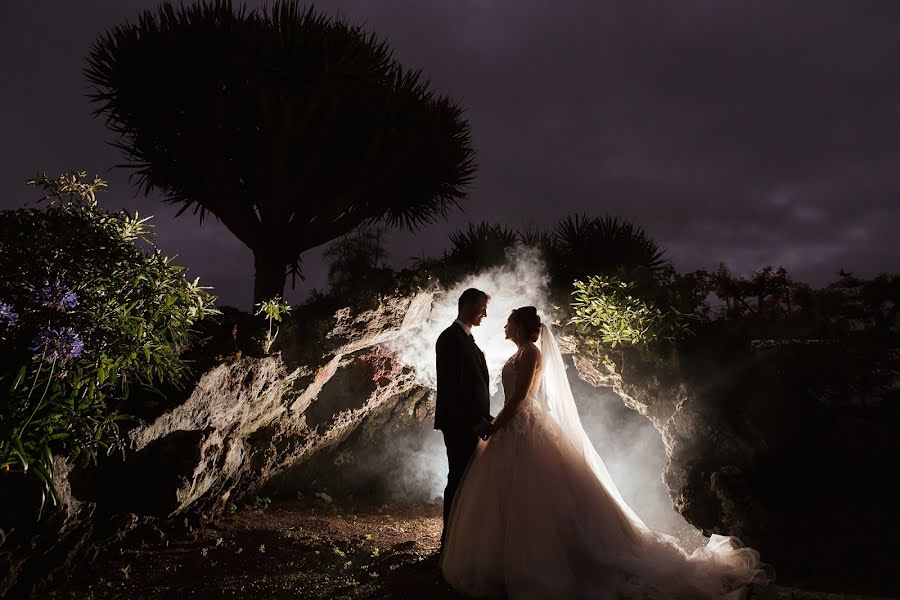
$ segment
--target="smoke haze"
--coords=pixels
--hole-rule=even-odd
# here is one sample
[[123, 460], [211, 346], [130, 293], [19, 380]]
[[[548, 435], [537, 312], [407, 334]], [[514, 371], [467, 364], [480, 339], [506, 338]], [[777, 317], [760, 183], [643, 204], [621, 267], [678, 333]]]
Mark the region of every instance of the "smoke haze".
[[[675, 511], [662, 477], [666, 456], [660, 434], [648, 419], [625, 406], [620, 398], [609, 390], [593, 388], [581, 381], [570, 367], [569, 378], [584, 428], [600, 454], [624, 499], [653, 530], [674, 535], [688, 551], [704, 543], [703, 536]], [[492, 413], [496, 415], [502, 406], [503, 396], [499, 380], [502, 366], [515, 350], [515, 345], [504, 337], [503, 327], [511, 310], [520, 306], [534, 305], [546, 323], [553, 313], [549, 300], [547, 270], [538, 254], [528, 249], [518, 248], [509, 253], [507, 264], [472, 276], [435, 297], [430, 316], [421, 326], [389, 344], [403, 363], [414, 368], [422, 385], [434, 388], [436, 381], [434, 345], [438, 335], [456, 319], [458, 296], [468, 287], [484, 290], [490, 297], [487, 316], [479, 327], [473, 329], [473, 335], [485, 355], [491, 377]], [[390, 465], [391, 496], [397, 501], [432, 501], [443, 494], [447, 472], [447, 461], [441, 433], [433, 430], [431, 420], [386, 441], [373, 467]]]

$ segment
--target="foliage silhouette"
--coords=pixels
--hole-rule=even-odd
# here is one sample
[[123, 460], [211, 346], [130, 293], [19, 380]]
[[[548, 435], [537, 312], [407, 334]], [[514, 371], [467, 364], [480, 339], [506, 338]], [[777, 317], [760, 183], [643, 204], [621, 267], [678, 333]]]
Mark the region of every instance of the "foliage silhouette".
[[474, 271], [502, 264], [506, 257], [506, 251], [514, 246], [519, 239], [519, 233], [505, 226], [482, 221], [476, 224], [470, 222], [465, 230], [458, 230], [450, 235], [451, 247], [445, 258], [449, 264], [458, 265]]
[[325, 258], [329, 260], [328, 278], [330, 293], [344, 297], [355, 296], [367, 288], [377, 291], [392, 278], [393, 272], [385, 265], [384, 228], [380, 226], [363, 226], [343, 235], [329, 245], [324, 254]]
[[552, 275], [558, 286], [570, 286], [575, 279], [583, 279], [592, 275], [602, 275], [625, 274], [625, 279], [636, 280], [660, 268], [669, 261], [663, 257], [665, 253], [639, 226], [610, 215], [591, 218], [585, 215], [576, 214], [561, 221], [553, 231], [548, 258]]
[[202, 218], [211, 213], [254, 253], [256, 273], [254, 303], [282, 294], [287, 273], [300, 274], [300, 255], [363, 224], [377, 222], [413, 229], [441, 218], [462, 199], [475, 171], [469, 126], [459, 105], [432, 91], [421, 73], [398, 65], [386, 43], [358, 28], [287, 0], [259, 10], [235, 9], [228, 0], [214, 0], [177, 8], [167, 1], [154, 12], [143, 12], [135, 24], [122, 24], [98, 38], [90, 52], [86, 74], [93, 89], [92, 100], [118, 139], [114, 144], [123, 151], [142, 191], [161, 190], [164, 201], [181, 205], [180, 214], [190, 208]]
[[441, 259], [418, 259], [416, 265], [435, 271], [448, 270], [452, 276], [458, 277], [473, 271], [500, 265], [507, 259], [507, 251], [519, 244], [537, 249], [546, 260], [555, 288], [569, 292], [577, 278], [583, 280], [593, 275], [614, 275], [635, 284], [640, 293], [651, 293], [656, 286], [654, 278], [669, 263], [661, 249], [641, 228], [629, 222], [612, 216], [594, 217], [575, 215], [562, 220], [552, 231], [544, 230], [532, 224], [517, 230], [501, 224], [487, 222], [469, 223], [465, 229], [450, 234], [451, 246]]

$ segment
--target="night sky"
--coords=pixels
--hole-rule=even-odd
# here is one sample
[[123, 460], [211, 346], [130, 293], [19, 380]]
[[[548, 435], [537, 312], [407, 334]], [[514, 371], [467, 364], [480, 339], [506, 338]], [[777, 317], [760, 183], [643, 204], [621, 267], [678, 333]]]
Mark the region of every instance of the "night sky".
[[[743, 274], [770, 263], [783, 265], [798, 279], [824, 285], [840, 267], [868, 277], [881, 271], [900, 272], [900, 89], [900, 1], [812, 0], [603, 1], [561, 2], [475, 0], [363, 0], [352, 2], [319, 2], [316, 6], [386, 36], [404, 66], [422, 68], [438, 91], [459, 100], [468, 110], [480, 170], [462, 211], [416, 234], [393, 232], [390, 243], [391, 263], [402, 266], [413, 256], [440, 254], [447, 245], [447, 234], [473, 219], [551, 225], [573, 212], [612, 213], [638, 223], [667, 250], [678, 269], [714, 268], [720, 260]], [[92, 118], [82, 67], [96, 35], [157, 3], [137, 0], [23, 1], [5, 2], [0, 17], [0, 64], [4, 78], [0, 95], [0, 208], [15, 208], [37, 196], [21, 183], [42, 169], [53, 175], [79, 168], [108, 179], [111, 190], [99, 199], [104, 207], [153, 214], [160, 247], [216, 291], [223, 303], [248, 307], [252, 296], [252, 254], [212, 218], [199, 228], [199, 219], [189, 213], [175, 219], [176, 208], [139, 196], [127, 183], [127, 170], [111, 168], [123, 162], [100, 118]], [[308, 280], [287, 296], [295, 302], [326, 281], [319, 251], [303, 255]]]

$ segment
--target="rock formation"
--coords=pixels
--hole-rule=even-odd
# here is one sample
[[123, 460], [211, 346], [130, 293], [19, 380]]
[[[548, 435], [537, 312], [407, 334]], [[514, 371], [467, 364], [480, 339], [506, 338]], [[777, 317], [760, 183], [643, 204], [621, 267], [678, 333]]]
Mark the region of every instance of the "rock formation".
[[[332, 495], [356, 490], [342, 465], [357, 465], [360, 457], [383, 451], [389, 437], [409, 430], [428, 431], [434, 393], [391, 347], [429, 318], [436, 291], [385, 297], [370, 309], [354, 311], [344, 306], [321, 317], [301, 310], [280, 333], [271, 355], [264, 355], [252, 341], [252, 318], [229, 311], [215, 330], [215, 350], [208, 344], [196, 384], [171, 403], [133, 411], [146, 419], [128, 433], [131, 445], [124, 462], [113, 457], [96, 469], [73, 468], [58, 459], [56, 480], [61, 502], [39, 523], [25, 513], [33, 507], [34, 490], [4, 474], [0, 528], [0, 592], [33, 593], [94, 557], [113, 540], [163, 535], [158, 526], [209, 519], [255, 493], [286, 493], [326, 486]], [[839, 363], [839, 349], [758, 351], [751, 348], [724, 354], [701, 336], [671, 361], [629, 359], [628, 368], [592, 355], [576, 337], [560, 338], [580, 379], [590, 385], [611, 390], [629, 407], [650, 420], [662, 437], [668, 458], [663, 475], [675, 508], [703, 532], [738, 535], [793, 582], [818, 586], [862, 586], [890, 575], [897, 557], [891, 533], [899, 530], [887, 490], [896, 467], [900, 429], [897, 412], [840, 411], [822, 404], [815, 392], [833, 388], [803, 378]]]

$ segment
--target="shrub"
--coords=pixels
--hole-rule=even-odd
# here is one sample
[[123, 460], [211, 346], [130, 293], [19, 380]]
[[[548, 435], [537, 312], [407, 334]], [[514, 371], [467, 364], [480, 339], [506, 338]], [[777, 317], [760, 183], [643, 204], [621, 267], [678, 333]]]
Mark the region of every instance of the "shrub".
[[256, 304], [257, 311], [256, 316], [264, 315], [268, 323], [268, 329], [263, 342], [263, 351], [268, 354], [279, 332], [278, 326], [273, 334], [272, 330], [273, 322], [281, 322], [283, 317], [291, 313], [291, 308], [279, 295], [268, 300]]
[[663, 341], [674, 341], [690, 332], [688, 325], [693, 315], [683, 314], [673, 307], [662, 307], [652, 301], [638, 297], [635, 283], [614, 276], [594, 275], [582, 280], [575, 280], [572, 307], [575, 313], [569, 322], [586, 327], [601, 342], [609, 345], [613, 348], [620, 344], [641, 345], [646, 346]]
[[[98, 454], [124, 448], [117, 423], [126, 417], [116, 410], [116, 402], [128, 397], [129, 387], [180, 383], [186, 374], [186, 365], [179, 356], [192, 340], [192, 324], [214, 312], [214, 297], [195, 281], [186, 281], [181, 267], [174, 266], [152, 243], [146, 218], [99, 210], [95, 194], [107, 186], [102, 180], [85, 181], [85, 173], [71, 173], [51, 181], [45, 174], [28, 183], [46, 191], [47, 210], [28, 208], [0, 212], [0, 348], [5, 359], [0, 366], [0, 466], [3, 470], [34, 474], [42, 480], [46, 494], [53, 496], [50, 465], [53, 455], [95, 463]], [[139, 240], [150, 248], [144, 252], [136, 244]]]

